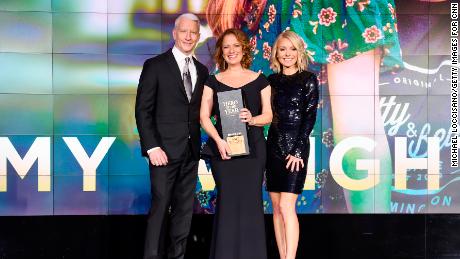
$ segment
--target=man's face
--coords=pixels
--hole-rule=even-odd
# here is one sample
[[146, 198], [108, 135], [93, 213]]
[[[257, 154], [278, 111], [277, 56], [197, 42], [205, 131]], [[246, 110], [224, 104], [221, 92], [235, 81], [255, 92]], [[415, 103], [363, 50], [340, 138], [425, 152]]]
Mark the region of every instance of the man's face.
[[198, 22], [185, 18], [181, 18], [177, 26], [173, 31], [173, 37], [175, 41], [175, 46], [182, 52], [188, 55], [191, 54], [197, 43], [199, 39], [200, 35], [199, 30], [199, 26]]

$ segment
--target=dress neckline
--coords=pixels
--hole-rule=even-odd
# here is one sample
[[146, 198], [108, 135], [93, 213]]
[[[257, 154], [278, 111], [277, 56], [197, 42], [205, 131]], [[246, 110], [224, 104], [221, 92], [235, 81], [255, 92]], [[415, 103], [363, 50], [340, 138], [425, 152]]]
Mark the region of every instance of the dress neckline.
[[227, 87], [234, 89], [240, 89], [258, 80], [262, 73], [258, 73], [260, 74], [253, 80], [249, 81], [249, 82], [242, 85], [238, 87], [233, 87], [222, 82], [217, 79], [216, 75], [214, 75], [215, 80], [219, 83]]
[[290, 75], [287, 75], [281, 72], [282, 73], [280, 73], [282, 77], [288, 78], [292, 78], [300, 74], [301, 73], [298, 69], [296, 72]]

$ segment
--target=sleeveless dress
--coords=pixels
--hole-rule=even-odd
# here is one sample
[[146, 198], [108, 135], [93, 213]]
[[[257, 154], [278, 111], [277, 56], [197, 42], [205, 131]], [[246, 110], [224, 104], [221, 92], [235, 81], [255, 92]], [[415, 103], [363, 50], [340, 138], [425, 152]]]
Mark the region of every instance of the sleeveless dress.
[[[318, 98], [318, 82], [315, 74], [305, 71], [291, 75], [277, 74], [273, 74], [268, 77], [272, 90], [272, 100], [273, 120], [270, 126], [267, 141], [267, 158], [266, 179], [267, 191], [272, 192], [288, 192], [298, 194], [302, 193], [307, 171], [307, 165], [310, 147], [309, 136], [315, 123], [317, 110]], [[304, 167], [297, 171], [292, 172], [286, 168], [287, 160], [285, 159], [288, 154], [302, 159], [304, 163]]]
[[[266, 158], [266, 145], [262, 127], [248, 126], [248, 138], [250, 154], [246, 156], [234, 157], [229, 160], [222, 160], [215, 143], [212, 139], [207, 140], [212, 151], [210, 162], [212, 173], [215, 180], [217, 191], [217, 200], [210, 254], [210, 259], [267, 259], [265, 234], [264, 215], [262, 199], [262, 187]], [[261, 73], [256, 79], [238, 88], [242, 90], [243, 97], [246, 101], [246, 106], [254, 116], [261, 114], [261, 102], [260, 91], [269, 85], [265, 76]], [[205, 84], [213, 89], [213, 96], [214, 102], [212, 115], [219, 115], [219, 110], [217, 99], [217, 93], [236, 89], [217, 81], [215, 76], [211, 74]], [[215, 127], [222, 138], [221, 119], [217, 116]]]

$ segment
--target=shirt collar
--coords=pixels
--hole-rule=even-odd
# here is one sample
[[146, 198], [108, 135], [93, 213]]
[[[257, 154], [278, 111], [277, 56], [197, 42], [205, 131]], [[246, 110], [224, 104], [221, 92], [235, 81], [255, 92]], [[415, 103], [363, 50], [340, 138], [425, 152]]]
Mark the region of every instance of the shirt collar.
[[173, 54], [176, 59], [176, 60], [181, 61], [185, 61], [185, 58], [188, 57], [193, 61], [192, 55], [187, 55], [182, 52], [175, 46], [172, 48], [172, 52]]

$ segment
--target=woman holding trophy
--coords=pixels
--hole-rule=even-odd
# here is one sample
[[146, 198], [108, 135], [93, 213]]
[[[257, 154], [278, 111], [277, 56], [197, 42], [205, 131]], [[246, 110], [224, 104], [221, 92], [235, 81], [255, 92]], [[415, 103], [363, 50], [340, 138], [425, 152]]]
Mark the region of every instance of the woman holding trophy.
[[[271, 89], [265, 75], [249, 70], [252, 60], [249, 42], [245, 33], [238, 29], [228, 29], [219, 36], [216, 45], [215, 60], [221, 73], [209, 77], [204, 87], [200, 115], [201, 125], [209, 136], [208, 143], [212, 154], [210, 160], [211, 168], [218, 192], [211, 248], [210, 258], [227, 259], [251, 259], [255, 258], [262, 259], [266, 258], [266, 248], [263, 203], [261, 191], [266, 160], [266, 150], [263, 126], [271, 122], [272, 116], [270, 100]], [[229, 137], [222, 134], [227, 130], [224, 126], [231, 119], [228, 115], [238, 109], [236, 114], [237, 124], [243, 125], [245, 131], [243, 135], [234, 134]], [[236, 89], [241, 91], [239, 98], [245, 102], [244, 106], [233, 105], [239, 101], [220, 101], [227, 94], [233, 94]], [[210, 116], [217, 116], [215, 125], [211, 122]], [[245, 146], [238, 146], [238, 143], [246, 143], [249, 150], [245, 150]], [[223, 108], [229, 104], [231, 109]]]

